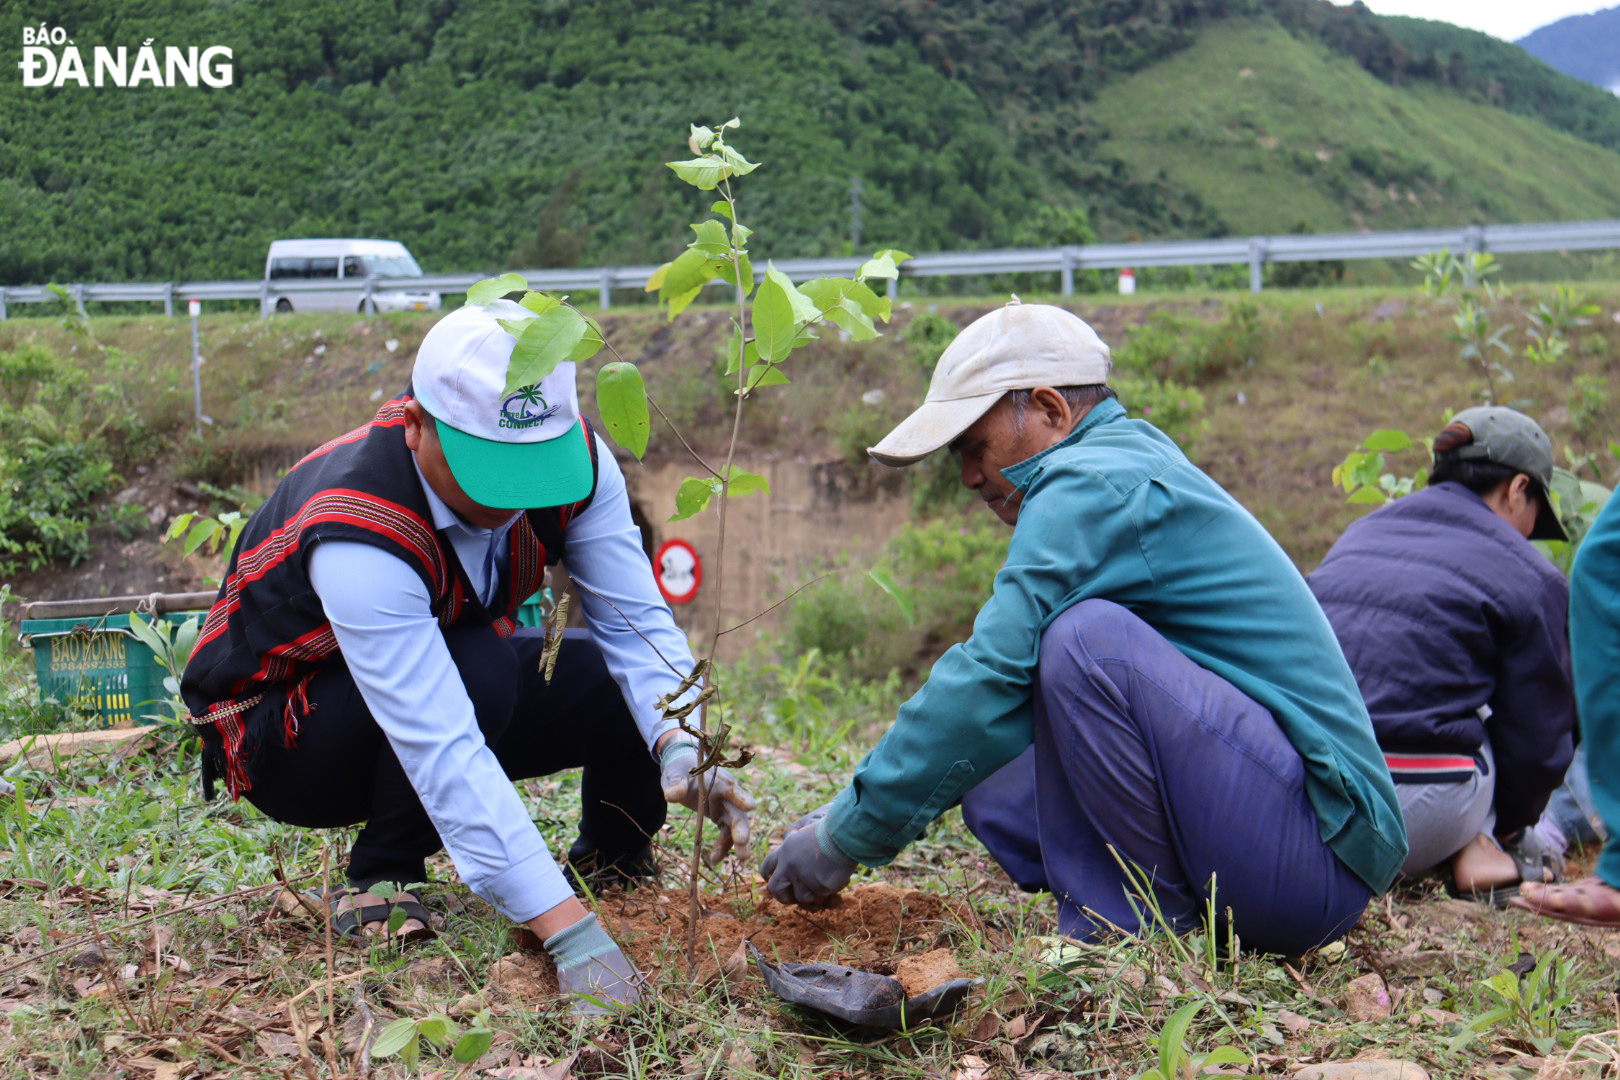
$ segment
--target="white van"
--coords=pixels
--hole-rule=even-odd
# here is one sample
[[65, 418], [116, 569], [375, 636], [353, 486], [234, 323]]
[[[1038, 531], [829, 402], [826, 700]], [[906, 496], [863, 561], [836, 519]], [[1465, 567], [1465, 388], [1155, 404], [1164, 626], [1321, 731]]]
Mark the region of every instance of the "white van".
[[403, 243], [375, 239], [290, 239], [271, 242], [265, 269], [267, 290], [262, 301], [262, 313], [301, 311], [438, 311], [442, 304], [438, 292], [392, 288], [367, 292], [367, 277], [386, 278], [423, 277], [422, 270]]

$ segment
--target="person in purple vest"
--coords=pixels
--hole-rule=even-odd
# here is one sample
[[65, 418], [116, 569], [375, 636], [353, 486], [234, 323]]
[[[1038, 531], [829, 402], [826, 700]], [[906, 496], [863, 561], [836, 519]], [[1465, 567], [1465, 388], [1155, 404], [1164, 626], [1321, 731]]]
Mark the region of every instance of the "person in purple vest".
[[1434, 468], [1426, 488], [1381, 507], [1350, 526], [1308, 580], [1350, 661], [1396, 784], [1411, 847], [1401, 870], [1412, 875], [1448, 863], [1456, 893], [1503, 907], [1521, 882], [1556, 879], [1563, 847], [1535, 827], [1571, 762], [1574, 706], [1567, 625], [1567, 581], [1529, 541], [1568, 538], [1548, 496], [1554, 464], [1550, 439], [1533, 419], [1503, 406], [1482, 406], [1461, 411], [1433, 442]]
[[[350, 851], [346, 887], [324, 897], [340, 933], [385, 933], [392, 906], [409, 916], [396, 933], [407, 940], [433, 934], [416, 896], [383, 898], [369, 891], [383, 881], [400, 886], [426, 881], [425, 858], [445, 847], [468, 888], [541, 938], [580, 1014], [637, 1000], [638, 973], [579, 900], [511, 782], [583, 766], [580, 829], [567, 858], [574, 884], [632, 882], [652, 872], [650, 840], [663, 825], [666, 801], [698, 810], [698, 745], [656, 706], [694, 667], [688, 644], [656, 586], [618, 464], [579, 411], [573, 362], [509, 396], [504, 388], [515, 339], [500, 323], [535, 316], [504, 300], [451, 313], [428, 331], [417, 354], [410, 388], [363, 426], [316, 449], [290, 471], [245, 528], [182, 680], [182, 693], [203, 738], [205, 794], [218, 779], [273, 819], [306, 828], [363, 825]], [[516, 626], [513, 615], [560, 558], [579, 586], [587, 630], [566, 632], [549, 679], [542, 670], [543, 634]], [[711, 860], [748, 845], [752, 800], [725, 769], [713, 769], [705, 812], [720, 828]]]

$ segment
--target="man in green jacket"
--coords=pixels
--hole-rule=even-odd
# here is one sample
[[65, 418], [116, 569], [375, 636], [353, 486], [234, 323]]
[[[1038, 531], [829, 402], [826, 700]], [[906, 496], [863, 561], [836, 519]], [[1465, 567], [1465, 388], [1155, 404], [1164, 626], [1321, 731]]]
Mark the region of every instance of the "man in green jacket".
[[1008, 557], [967, 641], [950, 648], [835, 800], [795, 824], [762, 866], [771, 892], [783, 901], [813, 906], [844, 888], [857, 865], [883, 866], [958, 800], [970, 827], [1020, 886], [1055, 893], [1062, 932], [1079, 937], [1141, 929], [1141, 888], [1150, 881], [1159, 912], [1178, 930], [1194, 925], [1212, 894], [1247, 947], [1294, 954], [1333, 939], [1354, 924], [1371, 896], [1392, 883], [1407, 848], [1396, 796], [1361, 697], [1327, 620], [1289, 559], [1258, 522], [1152, 425], [1128, 419], [1107, 383], [1110, 351], [1087, 324], [1060, 308], [1014, 302], [971, 323], [940, 358], [923, 405], [869, 452], [882, 463], [906, 466], [948, 445], [960, 458], [963, 479], [1013, 531]]

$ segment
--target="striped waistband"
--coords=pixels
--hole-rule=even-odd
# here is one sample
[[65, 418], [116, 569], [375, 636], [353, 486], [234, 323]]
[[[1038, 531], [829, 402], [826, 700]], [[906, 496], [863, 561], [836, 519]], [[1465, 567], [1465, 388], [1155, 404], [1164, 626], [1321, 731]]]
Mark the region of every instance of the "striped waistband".
[[1434, 783], [1457, 782], [1471, 780], [1481, 769], [1480, 763], [1473, 756], [1460, 754], [1387, 754], [1383, 755], [1395, 783]]

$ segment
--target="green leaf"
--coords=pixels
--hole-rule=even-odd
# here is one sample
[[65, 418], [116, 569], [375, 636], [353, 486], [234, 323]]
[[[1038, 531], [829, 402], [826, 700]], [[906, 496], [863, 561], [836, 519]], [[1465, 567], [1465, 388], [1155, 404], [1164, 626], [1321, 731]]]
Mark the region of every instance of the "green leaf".
[[668, 308], [669, 317], [673, 318], [693, 301], [701, 289], [718, 275], [721, 262], [699, 248], [692, 247], [686, 250], [666, 268], [658, 288]]
[[1230, 1045], [1224, 1045], [1215, 1048], [1202, 1059], [1202, 1065], [1206, 1066], [1224, 1064], [1249, 1064], [1250, 1058], [1240, 1050]]
[[1168, 1075], [1179, 1074], [1179, 1064], [1185, 1055], [1184, 1044], [1185, 1036], [1196, 1014], [1202, 1008], [1203, 1002], [1195, 1002], [1178, 1009], [1166, 1024], [1160, 1036], [1158, 1058], [1160, 1068]]
[[851, 340], [859, 342], [872, 339], [880, 336], [872, 321], [851, 298], [846, 297], [826, 312], [827, 318], [850, 335]]
[[586, 331], [580, 342], [570, 354], [567, 359], [572, 362], [578, 363], [588, 359], [595, 355], [603, 346], [605, 340], [599, 322], [587, 316], [584, 320], [586, 325]]
[[534, 384], [549, 375], [562, 363], [566, 361], [583, 340], [587, 327], [583, 316], [572, 308], [557, 306], [526, 322], [512, 353], [504, 393], [509, 395], [520, 389]]
[[764, 282], [760, 284], [752, 305], [752, 326], [756, 345], [762, 359], [771, 363], [779, 362], [790, 353], [797, 334], [792, 302], [778, 279], [781, 275], [771, 271]]
[[484, 279], [473, 284], [468, 290], [466, 296], [468, 305], [486, 306], [499, 300], [510, 292], [527, 290], [528, 286], [526, 279], [519, 274], [508, 272], [496, 278]]
[[1376, 487], [1369, 485], [1362, 485], [1345, 500], [1352, 504], [1364, 504], [1379, 505], [1388, 501], [1387, 497], [1383, 491]]
[[232, 912], [223, 908], [217, 913], [217, 917], [221, 925], [227, 929], [234, 929], [240, 927], [240, 922], [237, 916]]
[[682, 180], [702, 190], [713, 190], [721, 180], [732, 175], [733, 169], [725, 160], [711, 155], [706, 155], [692, 160], [666, 163]]
[[657, 268], [650, 276], [644, 287], [644, 291], [650, 293], [660, 291], [672, 263], [667, 262]]
[[894, 582], [891, 575], [885, 571], [870, 568], [867, 572], [867, 577], [892, 599], [900, 610], [908, 624], [915, 624], [915, 617], [913, 609], [910, 603]]
[[408, 1042], [414, 1041], [417, 1036], [417, 1023], [413, 1018], [405, 1017], [393, 1021], [383, 1029], [372, 1046], [370, 1052], [373, 1057], [387, 1057], [400, 1052]]
[[720, 215], [730, 220], [734, 220], [732, 210], [730, 204], [724, 200], [720, 200], [711, 205], [711, 211]]
[[898, 268], [899, 263], [912, 257], [908, 254], [897, 249], [885, 249], [875, 253], [873, 257], [862, 264], [856, 274], [857, 279], [876, 278], [897, 279], [899, 275]]
[[739, 250], [746, 248], [749, 239], [753, 234], [753, 230], [739, 223], [735, 223], [732, 229], [732, 241]]
[[675, 295], [671, 295], [666, 297], [668, 308], [667, 313], [669, 318], [673, 319], [686, 309], [700, 294], [703, 288], [699, 287]]
[[216, 533], [216, 526], [214, 522], [205, 519], [193, 526], [186, 538], [184, 545], [184, 553], [189, 556], [210, 539]]
[[1412, 439], [1403, 431], [1392, 429], [1380, 429], [1370, 434], [1362, 443], [1365, 448], [1372, 451], [1395, 452], [1407, 450], [1412, 446]]
[[[776, 365], [764, 364], [751, 372], [745, 385], [747, 393], [762, 387], [790, 384], [790, 380]], [[734, 394], [741, 392], [733, 390]]]
[[717, 480], [688, 477], [683, 480], [676, 494], [677, 511], [667, 521], [675, 521], [688, 519], [705, 509], [717, 491]]
[[716, 258], [724, 257], [729, 258], [731, 247], [725, 226], [719, 221], [711, 219], [690, 226], [697, 236], [689, 247], [696, 248]]
[[766, 494], [770, 491], [768, 481], [761, 475], [733, 469], [728, 474], [726, 489], [728, 496], [739, 497], [758, 491]]
[[558, 298], [544, 292], [528, 291], [519, 302], [521, 306], [539, 315], [563, 302]]
[[784, 274], [768, 264], [766, 276], [767, 280], [774, 280], [783, 290], [792, 306], [794, 320], [799, 323], [809, 322], [817, 317], [819, 310], [813, 301], [807, 296]]
[[183, 534], [193, 519], [199, 516], [194, 512], [187, 512], [175, 518], [170, 524], [164, 536], [165, 541], [173, 540]]
[[714, 131], [706, 126], [692, 124], [690, 130], [689, 143], [695, 147], [694, 153], [708, 148], [713, 141], [716, 135]]
[[731, 169], [734, 175], [746, 175], [758, 167], [758, 163], [750, 163], [740, 154], [728, 145], [721, 144], [720, 150], [723, 160]]
[[[751, 261], [747, 253], [740, 253], [738, 259], [742, 271], [740, 276], [743, 287], [743, 293], [745, 297], [751, 293], [754, 286], [754, 277]], [[730, 259], [720, 261], [718, 268], [718, 276], [729, 284], [737, 285], [739, 276], [735, 272]]]
[[390, 935], [397, 934], [409, 917], [403, 907], [395, 906], [391, 908], [387, 924], [387, 930]]
[[494, 1031], [485, 1029], [476, 1029], [468, 1032], [458, 1041], [453, 1052], [454, 1060], [461, 1064], [471, 1064], [489, 1050], [493, 1041]]
[[598, 410], [610, 436], [639, 460], [644, 454], [649, 441], [651, 428], [647, 396], [643, 376], [635, 365], [623, 361], [606, 364], [597, 375], [597, 392]]
[[436, 1046], [444, 1046], [450, 1044], [459, 1034], [457, 1026], [449, 1017], [442, 1014], [434, 1014], [419, 1021], [418, 1028], [421, 1035]]

